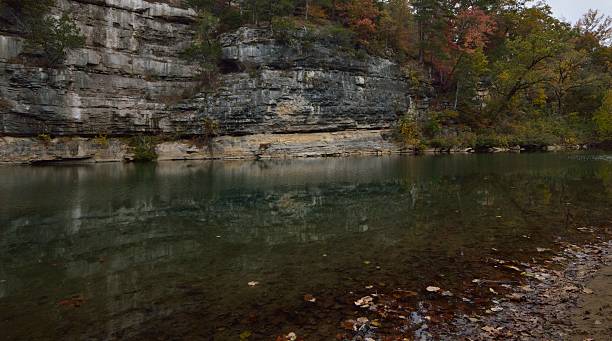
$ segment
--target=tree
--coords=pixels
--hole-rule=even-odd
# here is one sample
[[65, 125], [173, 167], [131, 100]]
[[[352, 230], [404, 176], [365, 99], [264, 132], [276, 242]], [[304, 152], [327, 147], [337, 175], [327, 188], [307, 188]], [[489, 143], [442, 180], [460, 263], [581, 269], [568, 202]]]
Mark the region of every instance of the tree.
[[593, 37], [603, 46], [608, 46], [612, 44], [612, 17], [604, 15], [597, 10], [589, 9], [577, 23], [576, 26], [582, 35], [589, 35]]
[[85, 38], [81, 35], [81, 31], [71, 18], [65, 13], [58, 17], [52, 16], [49, 14], [56, 1], [52, 0], [1, 0], [2, 10], [7, 11], [14, 21], [25, 34], [27, 46], [33, 49], [41, 51], [48, 66], [56, 66], [63, 63], [69, 50], [82, 47], [85, 43]]
[[399, 59], [405, 58], [415, 44], [412, 37], [413, 23], [413, 18], [408, 0], [389, 0], [380, 13], [378, 29], [380, 37], [384, 44], [385, 49], [391, 48], [396, 53], [400, 55]]
[[593, 118], [594, 121], [601, 139], [604, 141], [612, 141], [612, 89], [608, 90], [600, 108], [595, 114]]
[[361, 43], [367, 46], [377, 31], [377, 22], [380, 11], [373, 0], [350, 0], [352, 1], [337, 3], [336, 5], [346, 25], [356, 33]]
[[567, 24], [559, 21], [553, 17], [548, 6], [537, 6], [520, 10], [513, 14], [512, 33], [509, 33], [502, 46], [498, 47], [493, 65], [493, 90], [495, 94], [495, 104], [493, 108], [496, 115], [504, 112], [518, 95], [525, 95], [537, 88], [544, 86], [551, 76], [549, 62], [560, 53], [568, 49], [568, 41], [571, 37], [571, 27]]
[[182, 52], [182, 57], [189, 60], [194, 61], [199, 63], [202, 70], [202, 76], [207, 83], [212, 83], [217, 73], [217, 66], [222, 52], [217, 37], [220, 20], [216, 16], [205, 10], [200, 10], [199, 15], [195, 29], [195, 38], [191, 46]]
[[69, 50], [82, 47], [85, 43], [85, 38], [81, 34], [80, 30], [65, 12], [61, 17], [57, 18], [49, 16], [42, 18], [40, 23], [33, 25], [29, 34], [28, 44], [37, 48], [41, 48], [45, 56], [47, 61], [50, 66], [55, 66], [63, 62]]
[[448, 38], [449, 63], [448, 79], [452, 77], [455, 81], [455, 93], [454, 108], [456, 111], [459, 99], [462, 84], [467, 89], [473, 90], [486, 70], [488, 62], [484, 50], [489, 40], [489, 36], [493, 34], [496, 29], [496, 24], [493, 18], [480, 9], [475, 7], [471, 7], [464, 10], [460, 10], [457, 14], [450, 22], [450, 26]]
[[573, 49], [570, 45], [565, 51], [558, 54], [552, 59], [548, 84], [552, 91], [556, 100], [557, 112], [560, 115], [564, 114], [564, 102], [566, 97], [569, 92], [589, 85], [595, 81], [595, 75], [588, 73], [585, 68], [589, 60], [586, 52]]
[[413, 0], [412, 4], [414, 11], [414, 15], [417, 26], [416, 35], [417, 33], [418, 55], [419, 63], [424, 64], [427, 56], [433, 57], [433, 52], [440, 49], [443, 45], [445, 28], [445, 13], [441, 0]]
[[463, 102], [468, 112], [482, 111], [483, 107], [483, 99], [478, 97], [479, 86], [484, 77], [489, 73], [489, 63], [487, 57], [482, 48], [480, 48], [465, 54], [461, 60], [457, 65], [454, 73], [455, 83], [455, 88], [454, 109], [457, 110], [460, 103], [460, 98], [464, 98]]

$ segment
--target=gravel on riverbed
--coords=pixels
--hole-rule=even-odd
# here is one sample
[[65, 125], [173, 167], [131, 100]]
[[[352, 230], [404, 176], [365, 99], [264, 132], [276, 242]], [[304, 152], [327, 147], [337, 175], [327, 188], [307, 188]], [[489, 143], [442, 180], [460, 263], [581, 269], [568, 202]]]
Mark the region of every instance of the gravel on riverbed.
[[486, 309], [484, 313], [458, 317], [446, 324], [432, 325], [425, 339], [446, 340], [489, 340], [493, 339], [506, 340], [612, 340], [612, 334], [612, 295], [612, 242], [593, 244], [582, 247], [570, 244], [559, 254], [551, 258], [547, 266], [530, 268], [521, 274], [528, 277], [527, 284], [514, 288], [512, 293], [498, 299], [494, 308]]

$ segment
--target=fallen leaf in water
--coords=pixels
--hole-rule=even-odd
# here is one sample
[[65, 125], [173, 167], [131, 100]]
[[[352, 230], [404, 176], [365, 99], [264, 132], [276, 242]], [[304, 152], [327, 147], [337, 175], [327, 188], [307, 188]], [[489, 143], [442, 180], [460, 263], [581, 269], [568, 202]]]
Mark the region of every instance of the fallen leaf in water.
[[304, 298], [304, 301], [311, 302], [313, 303], [316, 302], [316, 298], [313, 295], [309, 294], [305, 294], [303, 298]]
[[364, 288], [368, 289], [372, 289], [374, 287], [371, 285], [369, 285]]
[[441, 290], [441, 288], [433, 286], [429, 286], [425, 289], [429, 292], [437, 292]]
[[363, 264], [368, 265], [372, 262], [369, 261], [364, 261]]
[[498, 294], [493, 288], [489, 288], [489, 291], [494, 294], [497, 295]]
[[357, 318], [357, 323], [361, 324], [365, 324], [369, 322], [369, 319], [366, 317], [361, 317]]
[[588, 288], [584, 288], [583, 291], [583, 293], [588, 294], [593, 294], [594, 292], [593, 290]]
[[522, 270], [515, 266], [509, 265], [504, 265], [505, 269], [506, 268], [520, 272], [522, 271]]
[[354, 330], [355, 321], [353, 320], [349, 320], [341, 322], [341, 327], [347, 330]]
[[239, 336], [241, 341], [246, 340], [250, 338], [252, 334], [252, 332], [247, 330], [248, 331], [243, 331]]
[[397, 298], [408, 297], [414, 297], [418, 296], [418, 293], [413, 291], [397, 289], [392, 293], [393, 297]]
[[489, 333], [493, 333], [497, 331], [495, 327], [490, 326], [486, 326], [481, 328], [482, 330]]
[[254, 287], [260, 284], [258, 283], [260, 282], [254, 281], [250, 281], [252, 282], [248, 282], [248, 284], [250, 287]]
[[490, 309], [492, 312], [499, 312], [505, 310], [501, 307], [494, 307]]
[[381, 327], [381, 322], [380, 324], [379, 320], [372, 320], [371, 323], [372, 326], [377, 327]]
[[368, 307], [373, 302], [373, 298], [370, 296], [365, 296], [354, 302], [355, 304], [356, 305], [360, 307]]

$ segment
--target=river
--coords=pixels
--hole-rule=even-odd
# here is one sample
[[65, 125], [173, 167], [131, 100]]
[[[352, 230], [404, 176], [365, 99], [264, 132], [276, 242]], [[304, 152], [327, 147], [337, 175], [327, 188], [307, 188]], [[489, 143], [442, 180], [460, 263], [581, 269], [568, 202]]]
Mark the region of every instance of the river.
[[[489, 257], [524, 260], [539, 256], [538, 249], [553, 249], [558, 241], [581, 243], [587, 238], [578, 228], [609, 225], [612, 220], [612, 155], [608, 153], [539, 153], [531, 154], [359, 157], [243, 162], [165, 162], [154, 164], [110, 164], [36, 167], [14, 166], [0, 167], [0, 330], [6, 340], [117, 339], [273, 340], [275, 336], [293, 332], [307, 340], [330, 339], [344, 332], [342, 321], [363, 315], [353, 302], [366, 295], [389, 294], [400, 289], [417, 293], [404, 305], [407, 317], [426, 298], [423, 289], [431, 284], [467, 297], [472, 279], [495, 276], [482, 262]], [[466, 309], [481, 298], [473, 296], [470, 303], [457, 295], [449, 302], [447, 314]]]

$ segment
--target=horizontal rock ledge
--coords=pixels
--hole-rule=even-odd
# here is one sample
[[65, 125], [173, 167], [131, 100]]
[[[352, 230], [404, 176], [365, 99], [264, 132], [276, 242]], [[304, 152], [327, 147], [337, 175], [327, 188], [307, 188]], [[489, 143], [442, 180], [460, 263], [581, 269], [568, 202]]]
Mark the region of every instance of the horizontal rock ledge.
[[[285, 134], [261, 134], [242, 136], [218, 136], [207, 141], [203, 138], [183, 139], [172, 141], [165, 141], [160, 138], [156, 141], [155, 148], [159, 161], [180, 160], [204, 160], [217, 159], [226, 160], [296, 158], [336, 156], [397, 154], [410, 151], [392, 139], [393, 132], [389, 129], [381, 130], [361, 130], [332, 132]], [[0, 163], [76, 162], [81, 163], [114, 162], [131, 161], [134, 157], [133, 150], [130, 146], [130, 138], [102, 138], [64, 137], [44, 139], [33, 137], [0, 137]]]

